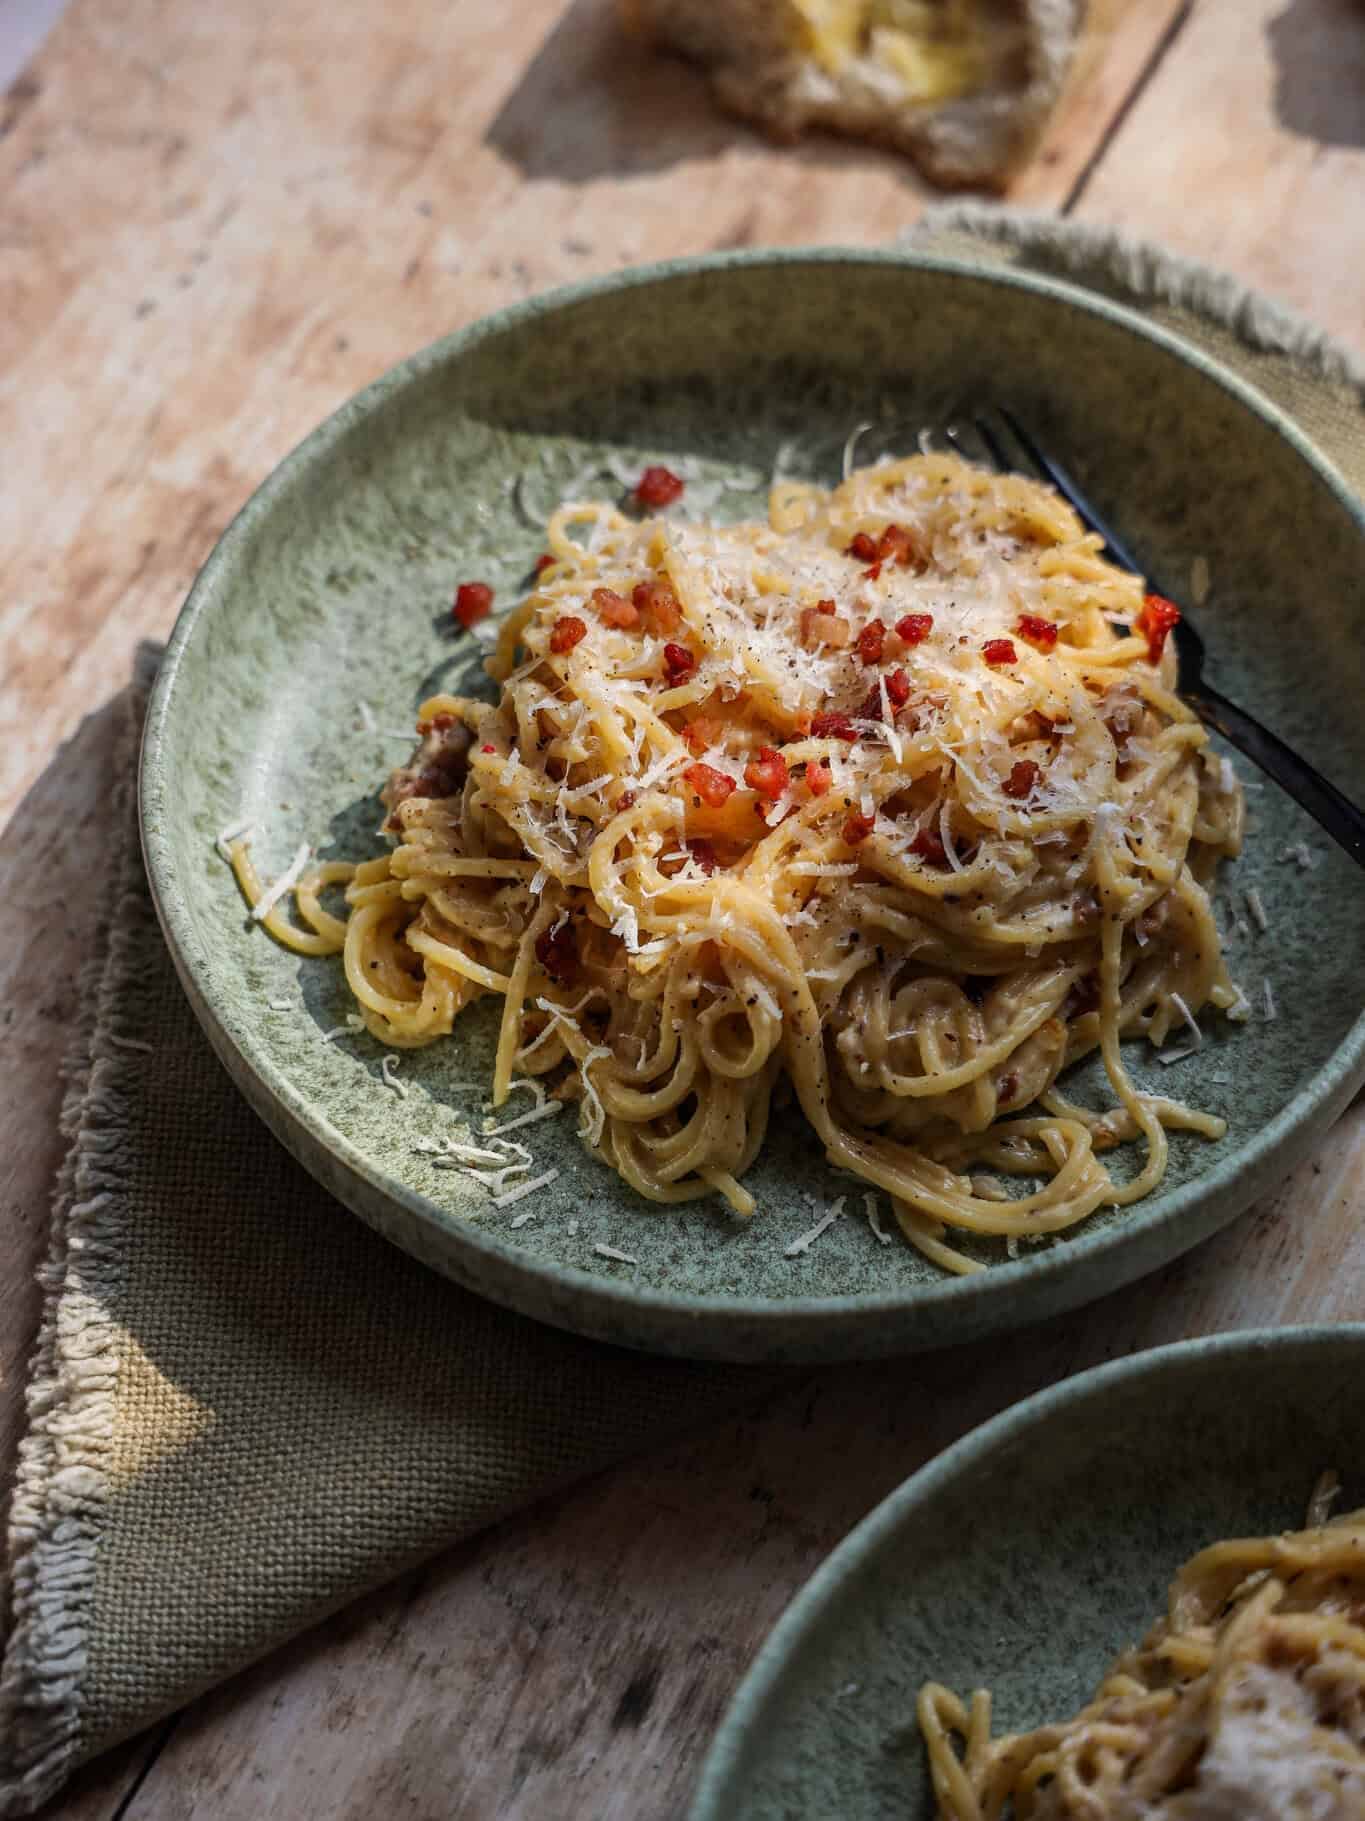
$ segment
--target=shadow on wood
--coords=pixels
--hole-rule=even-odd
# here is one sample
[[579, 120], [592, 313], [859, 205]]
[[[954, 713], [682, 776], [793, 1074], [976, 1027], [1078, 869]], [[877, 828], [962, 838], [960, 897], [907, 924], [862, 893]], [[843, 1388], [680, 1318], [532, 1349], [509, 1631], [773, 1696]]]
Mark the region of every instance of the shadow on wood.
[[[640, 44], [623, 29], [613, 0], [576, 0], [541, 46], [487, 131], [485, 142], [529, 179], [582, 185], [601, 178], [628, 178], [719, 155], [731, 147], [763, 143], [754, 132], [719, 109], [702, 74], [683, 60]], [[911, 187], [917, 187], [910, 165], [893, 155], [818, 135], [790, 149], [790, 157], [806, 164], [901, 166]]]
[[1271, 20], [1265, 33], [1275, 68], [1274, 109], [1283, 129], [1326, 146], [1365, 148], [1365, 8], [1356, 0], [1289, 0], [1284, 11]]

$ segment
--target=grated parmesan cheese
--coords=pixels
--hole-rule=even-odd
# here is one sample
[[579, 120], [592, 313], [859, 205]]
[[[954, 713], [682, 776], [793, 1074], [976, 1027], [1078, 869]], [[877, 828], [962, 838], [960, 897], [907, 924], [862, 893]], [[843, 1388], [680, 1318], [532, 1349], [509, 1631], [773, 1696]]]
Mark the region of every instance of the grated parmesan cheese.
[[866, 1193], [863, 1198], [866, 1217], [869, 1227], [880, 1244], [886, 1246], [892, 1244], [892, 1237], [881, 1225], [878, 1218], [877, 1197], [872, 1193]]
[[302, 874], [311, 855], [311, 849], [306, 843], [299, 846], [289, 866], [264, 893], [252, 910], [251, 915], [253, 920], [258, 923], [264, 922], [270, 913], [285, 895], [294, 888]]
[[503, 1193], [494, 1195], [491, 1206], [499, 1209], [509, 1206], [556, 1181], [560, 1173], [557, 1169], [550, 1169], [541, 1175]]
[[578, 1071], [583, 1091], [583, 1112], [580, 1121], [580, 1132], [594, 1146], [600, 1141], [605, 1121], [605, 1109], [595, 1086], [591, 1080], [589, 1070], [592, 1062], [601, 1058], [610, 1058], [612, 1052], [607, 1046], [597, 1045], [588, 1050], [579, 1064]]
[[964, 869], [963, 864], [953, 844], [949, 801], [945, 798], [940, 810], [938, 819], [940, 839], [947, 859], [952, 870], [959, 875]]
[[511, 1230], [518, 1230], [537, 1218], [535, 1211], [527, 1211], [513, 1219], [509, 1224]]
[[845, 440], [842, 453], [842, 478], [846, 482], [853, 471], [857, 444], [864, 434], [875, 427], [872, 421], [864, 421], [855, 425]]
[[1245, 891], [1244, 896], [1247, 907], [1253, 921], [1260, 933], [1266, 933], [1269, 928], [1269, 923], [1263, 902], [1257, 888], [1251, 887]]
[[1278, 857], [1280, 862], [1294, 862], [1302, 872], [1312, 872], [1318, 864], [1319, 858], [1305, 841], [1285, 846]]
[[409, 1095], [407, 1086], [395, 1078], [395, 1072], [400, 1065], [400, 1058], [390, 1051], [381, 1058], [380, 1069], [383, 1084], [394, 1091], [401, 1098], [405, 1098]]
[[500, 1125], [491, 1120], [484, 1121], [483, 1130], [486, 1134], [495, 1132], [500, 1135], [541, 1121], [556, 1116], [564, 1110], [563, 1101], [545, 1101], [526, 1113]]
[[243, 819], [222, 829], [215, 838], [216, 849], [226, 863], [232, 864], [231, 843], [255, 832], [254, 826], [249, 819]]
[[1263, 981], [1263, 996], [1264, 1018], [1268, 1021], [1275, 1021], [1279, 1015], [1275, 996], [1270, 978], [1266, 977]]
[[784, 1257], [794, 1258], [805, 1254], [816, 1240], [838, 1220], [842, 1217], [846, 1198], [841, 1196], [811, 1229], [785, 1248]]
[[319, 1042], [328, 1043], [345, 1036], [359, 1034], [365, 1030], [364, 1020], [357, 1014], [348, 1014], [343, 1024], [321, 1034]]
[[1174, 991], [1168, 996], [1179, 1013], [1184, 1023], [1189, 1030], [1193, 1039], [1193, 1049], [1201, 1049], [1203, 1042], [1203, 1033], [1182, 995]]
[[607, 1244], [598, 1241], [593, 1249], [596, 1254], [607, 1259], [632, 1265], [638, 1265], [638, 1258]]

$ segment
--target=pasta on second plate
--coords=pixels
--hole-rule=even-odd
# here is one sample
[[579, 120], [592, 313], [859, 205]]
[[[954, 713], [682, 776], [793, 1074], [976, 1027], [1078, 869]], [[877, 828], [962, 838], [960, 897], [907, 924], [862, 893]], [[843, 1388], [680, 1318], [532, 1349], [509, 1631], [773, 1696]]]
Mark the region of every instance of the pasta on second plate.
[[1365, 1510], [1327, 1520], [1335, 1477], [1327, 1474], [1313, 1497], [1306, 1530], [1295, 1534], [1217, 1542], [1186, 1563], [1172, 1585], [1167, 1613], [1139, 1646], [1120, 1656], [1092, 1701], [1071, 1719], [991, 1740], [990, 1695], [978, 1690], [967, 1704], [936, 1683], [920, 1691], [919, 1715], [942, 1821], [1195, 1821], [1354, 1821], [1365, 1812]]

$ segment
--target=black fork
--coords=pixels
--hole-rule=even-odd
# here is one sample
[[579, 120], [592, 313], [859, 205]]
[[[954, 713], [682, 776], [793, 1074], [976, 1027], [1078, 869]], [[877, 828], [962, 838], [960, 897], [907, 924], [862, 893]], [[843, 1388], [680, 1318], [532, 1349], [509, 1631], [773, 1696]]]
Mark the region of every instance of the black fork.
[[[1178, 661], [1180, 694], [1206, 725], [1212, 727], [1291, 795], [1356, 862], [1365, 868], [1365, 813], [1290, 747], [1204, 679], [1205, 643], [1184, 611], [1173, 632]], [[1011, 413], [1001, 408], [969, 419], [981, 450], [968, 447], [965, 423], [955, 424], [943, 432], [947, 441], [965, 458], [979, 461], [981, 451], [998, 471], [1030, 474], [1047, 480], [1068, 500], [1086, 525], [1103, 539], [1108, 556], [1123, 569], [1142, 575], [1145, 571], [1115, 531], [1103, 519], [1060, 464], [1044, 452]]]

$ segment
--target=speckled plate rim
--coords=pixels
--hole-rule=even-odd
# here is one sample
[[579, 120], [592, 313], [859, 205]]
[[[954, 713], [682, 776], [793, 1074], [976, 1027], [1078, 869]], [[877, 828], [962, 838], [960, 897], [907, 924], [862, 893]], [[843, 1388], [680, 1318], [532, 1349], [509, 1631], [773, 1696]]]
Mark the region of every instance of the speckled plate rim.
[[734, 1784], [751, 1727], [756, 1724], [803, 1638], [843, 1599], [848, 1579], [890, 1540], [918, 1507], [936, 1497], [941, 1490], [1012, 1444], [1023, 1441], [1035, 1426], [1074, 1407], [1103, 1402], [1116, 1387], [1170, 1372], [1179, 1378], [1191, 1363], [1277, 1352], [1359, 1351], [1365, 1363], [1365, 1322], [1250, 1329], [1186, 1340], [1139, 1352], [1085, 1371], [1042, 1390], [980, 1425], [910, 1476], [861, 1520], [817, 1569], [777, 1620], [732, 1698], [706, 1756], [686, 1821], [733, 1821], [743, 1790]]
[[[1196, 1179], [1160, 1197], [1160, 1206], [1128, 1223], [1079, 1233], [1062, 1247], [906, 1292], [773, 1299], [692, 1296], [604, 1278], [589, 1270], [535, 1259], [493, 1233], [485, 1233], [378, 1169], [259, 1049], [230, 1031], [194, 965], [198, 942], [182, 901], [176, 849], [153, 813], [156, 797], [169, 788], [162, 751], [176, 706], [178, 679], [201, 621], [213, 608], [222, 582], [278, 500], [329, 457], [340, 441], [393, 394], [503, 332], [605, 294], [745, 267], [860, 267], [927, 272], [1051, 298], [1059, 308], [1098, 317], [1193, 367], [1286, 441], [1358, 528], [1365, 551], [1365, 508], [1326, 457], [1299, 428], [1255, 389], [1183, 339], [1095, 293], [1051, 278], [902, 250], [834, 247], [742, 250], [653, 263], [551, 290], [478, 320], [408, 356], [342, 404], [281, 461], [230, 522], [197, 576], [174, 627], [149, 703], [140, 758], [139, 801], [142, 842], [154, 902], [178, 975], [214, 1049], [275, 1135], [316, 1176], [318, 1149], [331, 1159], [328, 1186], [365, 1219], [363, 1200], [347, 1196], [348, 1175], [476, 1256], [480, 1290], [524, 1313], [589, 1334], [620, 1336], [623, 1316], [653, 1317], [662, 1350], [691, 1353], [686, 1336], [697, 1333], [697, 1356], [758, 1358], [753, 1325], [770, 1325], [782, 1357], [858, 1357], [858, 1333], [867, 1317], [934, 1310], [936, 1330], [957, 1304], [975, 1309], [972, 1334], [1022, 1326], [1132, 1282], [1211, 1235], [1292, 1168], [1365, 1079], [1365, 1008], [1329, 1057], [1274, 1117]], [[847, 1345], [821, 1345], [812, 1355], [790, 1345], [791, 1332], [811, 1326], [847, 1330]], [[740, 1326], [749, 1338], [738, 1356], [715, 1344], [716, 1329]], [[905, 1350], [932, 1341], [906, 1333]]]

